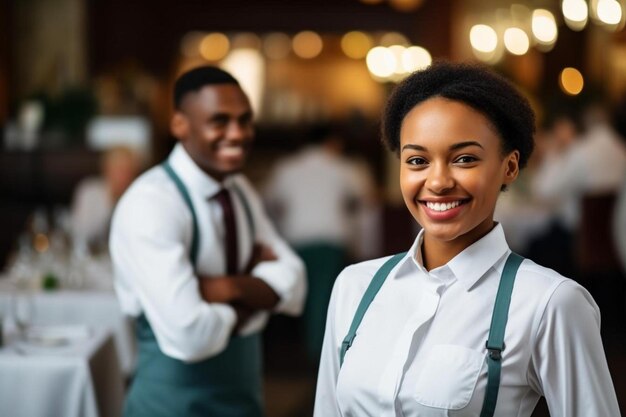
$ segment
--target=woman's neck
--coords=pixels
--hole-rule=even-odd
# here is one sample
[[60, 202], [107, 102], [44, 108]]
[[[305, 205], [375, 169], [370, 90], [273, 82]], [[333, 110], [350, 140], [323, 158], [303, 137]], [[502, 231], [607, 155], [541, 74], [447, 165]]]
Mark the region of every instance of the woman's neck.
[[428, 271], [437, 268], [446, 264], [465, 249], [486, 235], [496, 226], [497, 222], [492, 222], [491, 227], [481, 230], [476, 229], [472, 232], [449, 241], [431, 238], [425, 230], [423, 237], [423, 241], [421, 247], [422, 258], [424, 266]]

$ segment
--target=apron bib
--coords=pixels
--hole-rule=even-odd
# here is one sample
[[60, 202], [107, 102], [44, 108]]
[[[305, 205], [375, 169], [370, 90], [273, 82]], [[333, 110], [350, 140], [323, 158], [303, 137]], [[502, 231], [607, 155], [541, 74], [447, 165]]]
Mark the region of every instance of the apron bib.
[[[146, 317], [142, 315], [136, 319], [136, 335], [138, 343], [138, 361], [135, 376], [126, 400], [123, 417], [263, 417], [262, 382], [262, 354], [260, 333], [244, 337], [233, 336], [224, 351], [217, 355], [199, 362], [187, 363], [162, 354], [153, 331]], [[195, 265], [199, 246], [199, 239], [196, 215], [187, 189], [168, 163], [164, 162], [163, 166], [166, 172], [176, 185], [192, 214], [193, 231], [190, 255], [192, 265]], [[250, 209], [242, 193], [234, 188], [244, 205], [253, 237], [254, 227]]]

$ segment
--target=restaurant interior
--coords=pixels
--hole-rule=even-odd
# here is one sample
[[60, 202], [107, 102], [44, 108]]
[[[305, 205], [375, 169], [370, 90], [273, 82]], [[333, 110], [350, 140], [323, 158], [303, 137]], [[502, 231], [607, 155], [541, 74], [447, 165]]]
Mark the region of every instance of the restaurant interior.
[[[602, 338], [621, 409], [626, 410], [626, 232], [614, 218], [620, 199], [626, 199], [626, 175], [622, 175], [621, 186], [596, 195], [592, 191], [580, 196], [580, 216], [560, 235], [561, 205], [536, 191], [536, 180], [556, 140], [556, 118], [569, 115], [576, 135], [584, 136], [588, 107], [600, 108], [618, 137], [626, 135], [626, 0], [229, 0], [149, 0], [0, 0], [0, 324], [4, 323], [4, 347], [0, 344], [0, 400], [5, 387], [14, 389], [12, 404], [0, 404], [0, 415], [42, 415], [29, 394], [43, 390], [40, 407], [62, 410], [69, 416], [119, 416], [127, 388], [132, 380], [136, 348], [130, 320], [122, 315], [116, 300], [106, 240], [93, 245], [75, 237], [72, 219], [77, 189], [84, 180], [101, 174], [108, 150], [121, 147], [133, 149], [141, 173], [164, 160], [177, 142], [170, 132], [173, 83], [182, 72], [203, 65], [217, 65], [233, 73], [249, 96], [254, 113], [256, 133], [252, 156], [243, 171], [260, 193], [269, 188], [276, 167], [306, 147], [309, 136], [321, 125], [341, 136], [343, 156], [362, 178], [364, 198], [351, 241], [347, 242], [350, 263], [406, 251], [420, 229], [404, 205], [397, 176], [399, 160], [380, 143], [380, 116], [386, 100], [398, 81], [438, 60], [480, 63], [509, 78], [529, 100], [537, 116], [536, 152], [517, 183], [501, 196], [496, 212], [512, 249], [578, 281], [592, 293], [602, 312]], [[307, 359], [299, 319], [275, 316], [264, 333], [265, 404], [268, 417], [312, 416], [317, 364]], [[82, 374], [62, 383], [42, 370], [53, 360], [37, 350], [10, 353], [10, 326], [20, 315], [30, 325], [75, 326], [73, 335], [90, 346], [50, 355], [52, 359], [85, 357]], [[39, 375], [24, 393], [2, 378], [3, 369]], [[551, 415], [542, 401], [533, 415], [538, 417]], [[622, 168], [606, 166], [607, 172]]]

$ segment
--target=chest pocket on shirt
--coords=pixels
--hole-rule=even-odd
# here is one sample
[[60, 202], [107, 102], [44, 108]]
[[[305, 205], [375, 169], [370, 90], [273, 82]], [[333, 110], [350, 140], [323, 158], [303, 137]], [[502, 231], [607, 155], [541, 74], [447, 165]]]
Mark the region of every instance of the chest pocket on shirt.
[[478, 378], [485, 363], [485, 355], [472, 349], [454, 345], [434, 345], [429, 353], [424, 359], [424, 364], [419, 373], [415, 394], [415, 398], [420, 404], [431, 407], [453, 410], [457, 410], [465, 407], [471, 399], [477, 383]]

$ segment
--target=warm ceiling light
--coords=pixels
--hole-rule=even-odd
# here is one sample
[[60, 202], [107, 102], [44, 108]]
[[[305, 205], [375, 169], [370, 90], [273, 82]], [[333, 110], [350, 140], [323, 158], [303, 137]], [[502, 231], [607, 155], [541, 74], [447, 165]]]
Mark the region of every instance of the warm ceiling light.
[[242, 32], [244, 33], [239, 33], [234, 36], [233, 35], [232, 46], [233, 49], [257, 49], [257, 50], [261, 48], [261, 41], [258, 35], [254, 33], [250, 32]]
[[558, 30], [554, 16], [550, 11], [543, 9], [538, 9], [532, 12], [532, 32], [535, 39], [540, 43], [548, 45], [555, 43], [558, 35]]
[[392, 51], [387, 48], [378, 46], [372, 49], [368, 52], [366, 59], [366, 63], [369, 71], [374, 75], [381, 78], [385, 78], [391, 76], [394, 72], [396, 68], [396, 60]]
[[412, 72], [424, 69], [429, 66], [432, 62], [432, 58], [430, 53], [425, 49], [421, 47], [417, 46], [413, 46], [408, 48], [403, 52], [402, 57], [402, 65], [405, 72]]
[[511, 53], [515, 55], [523, 55], [529, 50], [530, 42], [528, 36], [522, 29], [515, 27], [510, 27], [505, 30], [504, 35], [504, 44], [507, 50]]
[[230, 48], [230, 43], [228, 37], [221, 33], [212, 33], [205, 36], [200, 43], [200, 53], [204, 59], [211, 61], [218, 61], [226, 56]]
[[317, 33], [310, 31], [303, 31], [294, 36], [292, 43], [293, 49], [296, 54], [297, 55], [302, 58], [309, 59], [313, 58], [319, 55], [323, 48], [323, 42], [321, 38]]
[[395, 66], [394, 70], [394, 74], [400, 75], [405, 73], [402, 63], [402, 57], [406, 49], [404, 46], [398, 45], [393, 45], [387, 48], [391, 51], [394, 57]]
[[587, 3], [583, 0], [563, 0], [562, 5], [562, 12], [564, 16], [567, 26], [574, 30], [578, 31], [583, 29], [586, 25], [588, 18], [588, 8]]
[[388, 0], [391, 6], [395, 9], [402, 12], [410, 12], [416, 10], [423, 2], [423, 0]]
[[490, 53], [494, 51], [497, 47], [498, 39], [496, 31], [492, 27], [483, 24], [479, 24], [472, 27], [470, 31], [470, 42], [473, 48], [478, 51], [486, 53]]
[[562, 91], [569, 95], [578, 95], [582, 90], [584, 86], [584, 80], [582, 74], [576, 69], [571, 67], [567, 67], [562, 70], [559, 79], [559, 83]]
[[341, 40], [341, 47], [346, 56], [355, 59], [360, 59], [364, 58], [372, 47], [372, 41], [370, 36], [362, 32], [356, 31], [352, 31], [344, 35]]
[[388, 32], [381, 37], [380, 42], [380, 46], [388, 47], [394, 45], [408, 45], [409, 43], [408, 39], [402, 33], [396, 32]]
[[615, 25], [619, 24], [622, 18], [622, 10], [621, 6], [619, 2], [614, 0], [598, 0], [596, 12], [597, 12], [597, 16], [600, 21], [608, 25]]
[[263, 43], [263, 51], [268, 58], [275, 59], [282, 59], [286, 58], [289, 54], [291, 50], [291, 38], [287, 35], [283, 33], [277, 32], [269, 34], [264, 38]]

